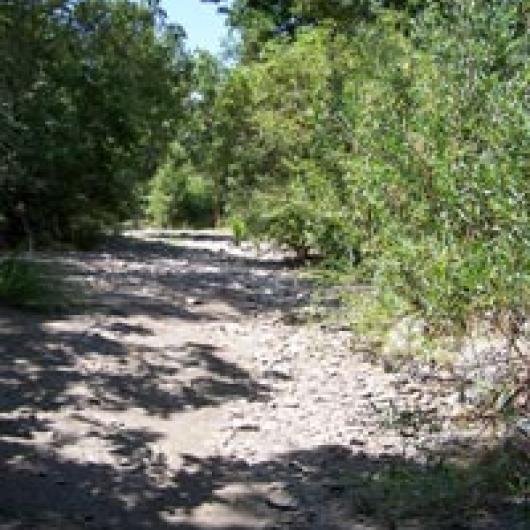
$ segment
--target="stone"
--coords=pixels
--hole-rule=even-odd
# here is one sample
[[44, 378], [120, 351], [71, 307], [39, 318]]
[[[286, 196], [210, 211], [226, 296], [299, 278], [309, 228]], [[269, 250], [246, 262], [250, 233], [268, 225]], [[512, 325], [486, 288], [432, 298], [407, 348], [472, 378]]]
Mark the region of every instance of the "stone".
[[299, 504], [297, 500], [283, 490], [281, 489], [274, 489], [268, 493], [265, 500], [266, 504], [270, 507], [277, 510], [286, 511], [294, 511], [299, 508]]
[[289, 399], [283, 403], [284, 406], [290, 408], [299, 408], [300, 406], [300, 402], [297, 400], [293, 399]]

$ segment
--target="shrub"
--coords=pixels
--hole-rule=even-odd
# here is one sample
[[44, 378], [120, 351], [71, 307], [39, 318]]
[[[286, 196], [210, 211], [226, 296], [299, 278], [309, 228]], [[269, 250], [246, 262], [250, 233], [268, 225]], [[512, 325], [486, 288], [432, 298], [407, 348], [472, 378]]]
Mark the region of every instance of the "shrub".
[[276, 190], [268, 193], [256, 194], [246, 213], [246, 223], [250, 233], [258, 237], [270, 239], [295, 251], [298, 257], [304, 259], [312, 253], [331, 261], [344, 259], [349, 262], [356, 262], [359, 254], [359, 245], [357, 232], [346, 212], [340, 206], [329, 183], [322, 177], [309, 174], [305, 180], [297, 180], [281, 191]]
[[317, 26], [299, 28], [292, 39], [272, 38], [260, 49], [259, 60], [250, 60], [235, 68], [221, 87], [216, 119], [217, 141], [212, 143], [212, 159], [218, 162], [219, 170], [251, 233], [292, 248], [301, 258], [315, 252], [326, 258], [330, 267], [359, 261], [363, 279], [375, 283], [377, 296], [398, 301], [400, 319], [404, 311], [425, 322], [430, 331], [464, 331], [470, 320], [492, 312], [527, 312], [530, 283], [530, 192], [528, 172], [528, 11], [523, 0], [479, 0], [472, 2], [426, 2], [411, 11], [380, 7], [396, 3], [374, 2], [372, 16], [345, 20], [344, 27], [323, 19]]
[[48, 268], [45, 264], [15, 256], [10, 256], [0, 261], [0, 303], [17, 308], [36, 310], [58, 309], [64, 302], [64, 292], [60, 283], [55, 277], [52, 281]]
[[238, 215], [233, 215], [230, 220], [230, 224], [236, 245], [239, 246], [243, 240], [248, 237], [248, 229], [247, 225], [245, 221], [242, 217]]
[[150, 193], [148, 199], [147, 214], [151, 222], [161, 227], [169, 227], [190, 226], [198, 228], [212, 226], [213, 222], [214, 202], [212, 186], [203, 174], [197, 172], [195, 168], [189, 163], [184, 163], [179, 166], [170, 161], [159, 169], [152, 182]]

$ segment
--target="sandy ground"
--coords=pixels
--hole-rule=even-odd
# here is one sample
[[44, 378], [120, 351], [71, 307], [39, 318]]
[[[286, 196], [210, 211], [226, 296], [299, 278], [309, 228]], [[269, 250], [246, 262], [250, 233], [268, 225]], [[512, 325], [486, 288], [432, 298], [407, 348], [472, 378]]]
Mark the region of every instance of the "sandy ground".
[[[293, 528], [322, 530], [400, 528], [380, 514], [358, 509], [359, 501], [344, 484], [359, 475], [393, 462], [414, 466], [420, 465], [426, 448], [453, 434], [441, 419], [437, 432], [415, 432], [413, 438], [392, 422], [393, 414], [412, 403], [423, 414], [448, 411], [455, 405], [455, 393], [438, 389], [425, 393], [414, 380], [399, 374], [389, 374], [351, 353], [350, 331], [300, 319], [310, 302], [311, 288], [294, 274], [279, 255], [235, 247], [229, 237], [220, 233], [133, 232], [108, 243], [102, 251], [51, 256], [77, 287], [84, 309], [60, 316], [38, 316], [0, 309], [0, 530], [43, 529], [224, 529]], [[457, 528], [506, 528], [506, 522], [490, 521]], [[409, 527], [428, 528], [421, 522]]]

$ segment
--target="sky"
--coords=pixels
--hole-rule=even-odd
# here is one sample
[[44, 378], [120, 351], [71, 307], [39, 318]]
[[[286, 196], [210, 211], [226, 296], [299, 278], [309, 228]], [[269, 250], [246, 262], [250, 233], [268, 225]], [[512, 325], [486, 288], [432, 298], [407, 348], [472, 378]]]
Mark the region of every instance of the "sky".
[[227, 36], [227, 29], [225, 26], [225, 17], [217, 13], [217, 6], [212, 3], [204, 3], [199, 0], [162, 0], [162, 6], [167, 12], [169, 21], [177, 23], [183, 26], [188, 36], [187, 45], [190, 50], [197, 48], [206, 49], [215, 54], [219, 54], [221, 50], [221, 41]]

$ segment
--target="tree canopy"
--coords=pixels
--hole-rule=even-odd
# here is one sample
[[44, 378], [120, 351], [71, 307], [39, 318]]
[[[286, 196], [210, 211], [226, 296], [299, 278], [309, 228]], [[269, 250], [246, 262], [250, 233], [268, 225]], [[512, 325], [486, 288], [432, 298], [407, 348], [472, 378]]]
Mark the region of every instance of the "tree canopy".
[[154, 3], [98, 0], [38, 0], [22, 2], [15, 1], [2, 2], [0, 9], [0, 55], [2, 66], [0, 81], [1, 107], [0, 211], [8, 238], [15, 240], [30, 232], [36, 236], [70, 239], [86, 225], [121, 219], [129, 215], [136, 183], [147, 179], [152, 175], [179, 118], [186, 85], [188, 62], [184, 52], [182, 29], [167, 25], [162, 13]]

